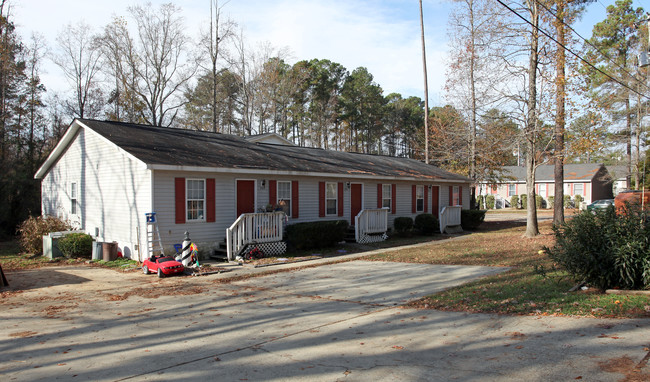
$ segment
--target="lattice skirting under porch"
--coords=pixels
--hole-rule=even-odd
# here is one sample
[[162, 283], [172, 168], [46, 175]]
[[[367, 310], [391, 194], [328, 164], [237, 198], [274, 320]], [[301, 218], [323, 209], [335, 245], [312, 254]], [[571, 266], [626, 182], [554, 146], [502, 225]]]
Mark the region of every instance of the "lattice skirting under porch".
[[388, 237], [386, 233], [382, 233], [380, 234], [375, 234], [371, 235], [365, 234], [361, 234], [359, 240], [356, 242], [363, 244], [365, 244], [379, 242], [386, 240]]
[[278, 242], [267, 243], [255, 244], [248, 244], [245, 248], [241, 253], [246, 253], [255, 248], [258, 248], [263, 253], [265, 257], [272, 256], [282, 255], [286, 252], [287, 246], [286, 242], [282, 241]]

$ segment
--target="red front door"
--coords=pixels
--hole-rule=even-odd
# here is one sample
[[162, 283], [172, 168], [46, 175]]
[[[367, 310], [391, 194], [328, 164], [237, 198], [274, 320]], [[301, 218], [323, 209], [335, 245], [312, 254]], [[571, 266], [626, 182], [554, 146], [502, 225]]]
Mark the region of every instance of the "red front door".
[[362, 208], [362, 184], [351, 184], [351, 225], [355, 225], [355, 218]]
[[251, 213], [255, 212], [255, 180], [237, 180], [237, 191], [236, 189], [237, 197], [237, 217], [244, 213]]
[[432, 213], [434, 216], [438, 217], [439, 213], [439, 186], [432, 186], [431, 189], [431, 197]]

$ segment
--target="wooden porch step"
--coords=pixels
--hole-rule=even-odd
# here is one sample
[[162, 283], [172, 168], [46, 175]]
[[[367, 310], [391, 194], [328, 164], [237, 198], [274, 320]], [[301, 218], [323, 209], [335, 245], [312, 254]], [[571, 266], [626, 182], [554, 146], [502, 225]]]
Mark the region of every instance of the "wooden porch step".
[[209, 256], [211, 259], [219, 261], [228, 261], [227, 256], [227, 245], [225, 241], [225, 240], [221, 242], [220, 242], [218, 247], [213, 249]]
[[344, 241], [350, 243], [354, 243], [356, 242], [356, 238], [355, 227], [353, 226], [348, 226], [348, 229], [345, 236]]

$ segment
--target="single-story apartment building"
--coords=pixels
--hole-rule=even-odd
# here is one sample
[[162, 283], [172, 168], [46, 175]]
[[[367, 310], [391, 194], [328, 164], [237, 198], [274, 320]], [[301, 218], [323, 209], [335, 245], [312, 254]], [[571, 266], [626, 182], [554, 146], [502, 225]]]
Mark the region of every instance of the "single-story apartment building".
[[34, 177], [41, 180], [42, 214], [70, 220], [76, 227], [104, 242], [117, 242], [120, 250], [126, 257], [142, 259], [147, 256], [147, 223], [145, 214], [155, 212], [163, 247], [168, 248], [182, 241], [186, 230], [198, 247], [211, 248], [223, 241], [228, 228], [243, 215], [269, 210], [281, 210], [287, 215], [283, 224], [344, 219], [353, 224], [362, 210], [378, 209], [387, 210], [389, 228], [396, 217], [431, 213], [437, 215], [447, 206], [469, 207], [470, 179], [413, 159], [335, 151], [297, 146], [274, 133], [248, 137], [193, 130], [76, 118]]
[[[603, 164], [564, 164], [564, 195], [569, 195], [573, 200], [577, 194], [581, 196], [585, 205], [599, 199], [610, 199], [614, 197], [612, 187], [615, 180]], [[477, 195], [494, 195], [497, 199], [502, 201], [505, 205], [509, 205], [510, 198], [515, 195], [527, 194], [526, 177], [526, 168], [522, 166], [504, 166], [499, 175], [502, 180], [497, 184], [484, 182], [479, 185]], [[545, 199], [547, 208], [553, 208], [548, 198], [555, 195], [554, 172], [554, 165], [541, 165], [536, 168], [535, 179], [535, 193]]]

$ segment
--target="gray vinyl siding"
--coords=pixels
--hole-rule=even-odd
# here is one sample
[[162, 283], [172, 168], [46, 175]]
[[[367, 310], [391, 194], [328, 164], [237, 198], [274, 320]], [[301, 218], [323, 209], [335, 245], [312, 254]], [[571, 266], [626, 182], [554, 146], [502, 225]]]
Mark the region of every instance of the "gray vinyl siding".
[[[256, 210], [264, 209], [269, 202], [270, 181], [298, 181], [299, 195], [299, 218], [289, 217], [288, 224], [316, 221], [346, 219], [349, 223], [351, 219], [351, 192], [346, 183], [362, 184], [362, 204], [364, 208], [375, 209], [377, 204], [377, 182], [360, 182], [353, 179], [321, 178], [302, 176], [271, 177], [253, 176], [239, 176], [235, 174], [201, 173], [169, 171], [155, 171], [154, 176], [154, 187], [156, 191], [153, 205], [158, 217], [161, 234], [165, 247], [171, 250], [173, 244], [182, 242], [185, 231], [189, 232], [191, 238], [197, 245], [209, 248], [215, 246], [225, 238], [225, 231], [236, 219], [236, 180], [254, 180], [256, 184]], [[177, 177], [188, 179], [192, 178], [199, 179], [215, 178], [216, 191], [216, 221], [212, 223], [204, 222], [187, 222], [183, 224], [175, 224], [175, 205], [174, 184]], [[342, 217], [338, 215], [319, 217], [319, 182], [343, 183], [344, 212]], [[408, 182], [394, 182], [385, 184], [396, 184], [396, 214], [389, 213], [389, 226], [392, 226], [394, 219], [401, 216], [415, 217], [418, 213], [412, 213], [412, 185], [416, 183]], [[440, 185], [440, 207], [447, 205], [448, 197], [448, 185]], [[463, 184], [463, 203], [469, 203], [469, 185]], [[432, 204], [429, 199], [428, 204], [430, 213]], [[428, 183], [417, 183], [429, 186]]]
[[442, 208], [448, 206], [449, 204], [449, 185], [444, 185], [439, 188], [440, 201], [439, 207], [442, 211]]
[[[144, 213], [149, 211], [151, 188], [149, 172], [143, 163], [134, 159], [115, 146], [91, 131], [80, 129], [77, 135], [60, 159], [50, 170], [42, 181], [42, 197], [43, 215], [57, 216], [69, 220], [78, 228], [93, 236], [97, 235], [97, 241], [118, 242], [118, 248], [126, 256], [137, 255], [138, 238], [142, 245], [146, 245], [146, 236], [137, 237], [138, 227], [143, 227], [145, 219]], [[70, 185], [73, 181], [78, 183], [78, 215], [71, 214]]]
[[[162, 241], [166, 250], [172, 251], [173, 244], [182, 243], [185, 231], [189, 233], [190, 239], [198, 245], [200, 250], [207, 246], [209, 248], [215, 246], [225, 238], [225, 231], [236, 219], [235, 187], [237, 176], [208, 173], [178, 172], [170, 171], [154, 171], [154, 184], [155, 194], [153, 202], [154, 209], [157, 214]], [[191, 221], [180, 224], [175, 224], [175, 178], [196, 179], [202, 179], [215, 178], [215, 222]]]

